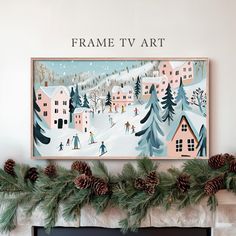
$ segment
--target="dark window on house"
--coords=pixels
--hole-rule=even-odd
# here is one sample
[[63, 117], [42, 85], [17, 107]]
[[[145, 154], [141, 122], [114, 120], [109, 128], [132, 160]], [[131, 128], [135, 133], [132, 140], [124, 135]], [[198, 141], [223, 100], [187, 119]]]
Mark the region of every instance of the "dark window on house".
[[67, 105], [67, 101], [63, 101], [63, 105]]
[[57, 101], [55, 101], [55, 105], [58, 105], [60, 103]]
[[123, 96], [123, 99], [126, 99], [126, 96]]
[[187, 124], [182, 124], [182, 131], [185, 132], [187, 131]]
[[165, 70], [163, 70], [162, 73], [165, 74]]
[[189, 78], [193, 77], [191, 76], [193, 75], [189, 75]]
[[66, 114], [66, 109], [63, 109], [63, 114]]
[[43, 106], [47, 106], [47, 103], [43, 103]]
[[188, 70], [188, 71], [192, 71], [192, 70], [191, 66]]
[[44, 111], [43, 114], [43, 116], [47, 116], [47, 111]]
[[172, 71], [170, 71], [170, 75], [172, 75]]
[[58, 113], [58, 109], [55, 109], [55, 113]]
[[38, 94], [38, 100], [41, 100], [42, 96], [41, 94]]
[[194, 151], [194, 139], [189, 139], [187, 140], [188, 146], [188, 151]]
[[183, 141], [182, 139], [178, 139], [180, 140], [176, 140], [176, 152], [181, 152], [182, 151], [182, 147]]
[[175, 75], [179, 75], [179, 71], [177, 71], [176, 70]]
[[69, 122], [66, 120], [64, 120], [64, 124], [67, 124]]
[[57, 120], [54, 120], [54, 124], [57, 124]]
[[164, 64], [163, 67], [166, 67], [166, 64]]
[[186, 68], [183, 68], [183, 71], [186, 71]]
[[162, 84], [165, 84], [165, 81], [163, 81]]
[[120, 99], [120, 97], [117, 97], [117, 99]]
[[165, 91], [163, 90], [165, 89], [161, 89], [161, 92]]
[[190, 65], [190, 62], [188, 62], [188, 65]]
[[145, 89], [148, 89], [148, 86], [145, 86]]
[[63, 94], [63, 91], [61, 89], [60, 93]]
[[173, 83], [173, 80], [171, 80], [170, 83]]
[[115, 96], [113, 96], [113, 100], [115, 100]]

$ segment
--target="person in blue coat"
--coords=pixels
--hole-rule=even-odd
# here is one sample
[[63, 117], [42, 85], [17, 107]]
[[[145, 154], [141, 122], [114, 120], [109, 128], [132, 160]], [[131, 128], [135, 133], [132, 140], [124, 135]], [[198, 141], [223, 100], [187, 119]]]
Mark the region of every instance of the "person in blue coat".
[[104, 145], [104, 141], [102, 141], [102, 143], [99, 149], [101, 152], [100, 156], [101, 155], [102, 155], [107, 152], [106, 146]]
[[80, 141], [78, 135], [77, 133], [75, 136], [74, 135], [72, 140], [74, 140], [74, 149], [79, 149]]

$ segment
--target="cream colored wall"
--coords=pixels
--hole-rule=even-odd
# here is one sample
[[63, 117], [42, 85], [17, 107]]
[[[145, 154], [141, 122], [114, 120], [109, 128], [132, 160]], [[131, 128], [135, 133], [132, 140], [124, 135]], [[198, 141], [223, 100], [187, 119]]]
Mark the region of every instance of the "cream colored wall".
[[[193, 57], [210, 57], [211, 105], [211, 118], [210, 122], [211, 128], [211, 154], [222, 152], [236, 152], [236, 114], [235, 103], [236, 77], [235, 73], [236, 63], [235, 57], [236, 53], [236, 30], [235, 26], [236, 18], [236, 0], [124, 0], [82, 0], [0, 0], [0, 106], [1, 110], [0, 127], [0, 157], [2, 162], [10, 156], [22, 162], [37, 164], [43, 163], [30, 160], [30, 57]], [[72, 37], [135, 37], [139, 42], [144, 37], [166, 37], [164, 48], [141, 48], [137, 46], [130, 48], [74, 48], [70, 46]], [[112, 169], [116, 169], [122, 166], [113, 161], [109, 162]], [[162, 163], [163, 168], [170, 166], [171, 162], [166, 161]]]

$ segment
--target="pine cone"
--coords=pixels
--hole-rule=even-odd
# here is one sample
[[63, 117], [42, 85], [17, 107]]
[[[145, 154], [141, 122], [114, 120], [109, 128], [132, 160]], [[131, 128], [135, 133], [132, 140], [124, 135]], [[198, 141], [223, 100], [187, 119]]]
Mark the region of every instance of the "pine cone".
[[91, 177], [88, 176], [84, 174], [81, 175], [75, 178], [74, 183], [77, 188], [82, 189], [86, 189], [90, 187], [91, 185]]
[[35, 182], [37, 179], [39, 174], [37, 170], [37, 168], [33, 167], [31, 168], [29, 168], [26, 174], [25, 178], [31, 180], [33, 182]]
[[226, 160], [225, 156], [221, 154], [216, 154], [218, 155], [215, 155], [209, 158], [208, 163], [209, 166], [213, 169], [218, 169], [222, 167], [226, 164]]
[[229, 164], [229, 171], [232, 172], [236, 173], [236, 159], [232, 160], [231, 161]]
[[204, 190], [205, 194], [209, 196], [213, 195], [221, 189], [223, 185], [224, 181], [224, 177], [222, 176], [223, 175], [219, 176], [207, 181], [205, 185]]
[[55, 165], [51, 164], [47, 166], [44, 170], [44, 174], [51, 178], [56, 176], [57, 174], [57, 170]]
[[5, 162], [4, 167], [4, 171], [9, 174], [13, 176], [15, 176], [14, 165], [15, 167], [15, 161], [11, 159], [9, 159]]
[[144, 181], [142, 178], [136, 178], [134, 182], [134, 187], [139, 190], [144, 190], [146, 185], [145, 179]]
[[226, 153], [223, 155], [225, 158], [226, 162], [230, 163], [231, 161], [235, 159], [233, 155]]
[[91, 184], [94, 193], [95, 195], [99, 196], [107, 194], [109, 192], [109, 188], [108, 183], [103, 180], [104, 179], [93, 177], [92, 180], [92, 186]]
[[190, 187], [190, 176], [186, 174], [181, 174], [177, 179], [176, 186], [177, 184], [177, 188], [181, 191], [179, 192], [186, 193]]
[[160, 181], [157, 175], [156, 171], [153, 171], [149, 173], [146, 178], [146, 184], [149, 185], [157, 185], [161, 182]]
[[75, 161], [75, 163], [74, 161], [71, 167], [72, 170], [75, 170], [79, 172], [80, 174], [84, 174], [88, 176], [92, 176], [92, 172], [90, 168], [86, 162], [79, 161]]
[[155, 185], [151, 184], [153, 185], [146, 185], [145, 190], [144, 191], [150, 195], [153, 195], [155, 192]]

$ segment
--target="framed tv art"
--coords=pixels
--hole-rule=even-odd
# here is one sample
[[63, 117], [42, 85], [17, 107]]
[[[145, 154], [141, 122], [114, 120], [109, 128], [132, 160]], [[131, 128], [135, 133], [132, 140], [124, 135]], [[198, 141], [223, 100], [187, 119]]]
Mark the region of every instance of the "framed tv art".
[[32, 58], [32, 79], [31, 146], [32, 158], [37, 159], [95, 159], [99, 160], [112, 159], [134, 159], [146, 156], [155, 159], [186, 159], [199, 158], [206, 159], [209, 155], [209, 60], [205, 58]]

